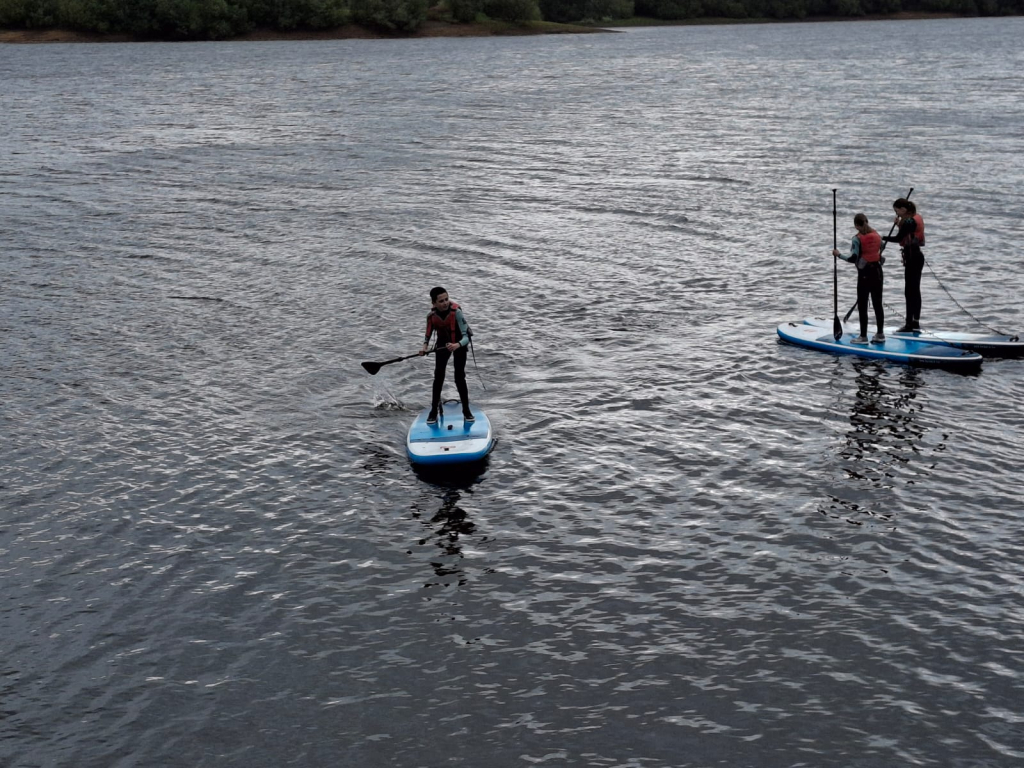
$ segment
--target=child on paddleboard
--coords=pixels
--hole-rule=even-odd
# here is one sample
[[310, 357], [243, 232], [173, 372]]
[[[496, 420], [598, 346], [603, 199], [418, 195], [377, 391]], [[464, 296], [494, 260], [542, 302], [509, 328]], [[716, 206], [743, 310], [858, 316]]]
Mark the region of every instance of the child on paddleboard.
[[848, 256], [841, 253], [835, 248], [832, 252], [834, 256], [856, 264], [858, 271], [857, 293], [860, 329], [859, 335], [850, 341], [854, 344], [868, 344], [867, 334], [868, 312], [867, 302], [869, 295], [874, 309], [877, 331], [870, 341], [874, 344], [881, 344], [885, 342], [884, 328], [883, 291], [883, 278], [881, 250], [882, 237], [869, 225], [867, 216], [859, 212], [854, 218], [854, 225], [857, 231], [851, 242], [851, 252]]
[[470, 334], [469, 327], [459, 306], [450, 300], [446, 289], [439, 286], [430, 290], [432, 309], [428, 315], [424, 343], [419, 354], [424, 355], [428, 352], [432, 334], [437, 333], [435, 366], [430, 410], [427, 421], [428, 425], [437, 423], [442, 389], [449, 357], [453, 357], [455, 382], [460, 398], [465, 422], [475, 421], [469, 406], [469, 398], [465, 372]]

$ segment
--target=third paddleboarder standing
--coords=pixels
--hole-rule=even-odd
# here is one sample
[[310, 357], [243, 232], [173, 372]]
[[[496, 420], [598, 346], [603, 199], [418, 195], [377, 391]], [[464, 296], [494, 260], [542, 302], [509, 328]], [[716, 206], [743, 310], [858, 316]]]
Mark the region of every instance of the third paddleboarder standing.
[[454, 370], [455, 382], [461, 401], [464, 419], [467, 423], [475, 421], [469, 406], [469, 397], [465, 371], [467, 359], [467, 347], [470, 341], [470, 330], [460, 307], [450, 300], [446, 289], [439, 286], [430, 290], [432, 309], [428, 315], [424, 343], [419, 353], [424, 356], [428, 351], [432, 334], [437, 333], [435, 365], [430, 412], [426, 423], [433, 424], [437, 422], [448, 357], [454, 357]]

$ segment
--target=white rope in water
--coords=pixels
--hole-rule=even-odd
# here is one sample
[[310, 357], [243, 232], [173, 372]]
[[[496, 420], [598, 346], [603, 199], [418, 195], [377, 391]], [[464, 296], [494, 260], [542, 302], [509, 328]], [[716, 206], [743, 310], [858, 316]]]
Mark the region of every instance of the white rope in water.
[[[963, 307], [945, 286], [931, 267], [930, 264], [926, 258], [923, 263], [927, 266], [928, 270], [942, 289], [958, 308], [971, 318], [974, 322], [992, 332], [999, 335], [1009, 336], [1009, 335], [982, 322], [969, 311]], [[1018, 337], [1014, 336], [1011, 340], [1016, 341]]]

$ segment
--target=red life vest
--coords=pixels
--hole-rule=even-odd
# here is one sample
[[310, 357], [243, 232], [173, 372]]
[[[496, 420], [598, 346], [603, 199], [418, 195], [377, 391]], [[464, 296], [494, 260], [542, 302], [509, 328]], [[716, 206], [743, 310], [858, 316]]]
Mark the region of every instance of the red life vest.
[[456, 313], [460, 306], [451, 301], [447, 315], [443, 318], [433, 309], [427, 316], [426, 336], [428, 339], [432, 332], [436, 331], [438, 335], [438, 345], [462, 341], [462, 333], [458, 325]]
[[912, 218], [915, 224], [915, 229], [913, 233], [904, 237], [900, 244], [901, 246], [905, 247], [909, 245], [915, 244], [922, 248], [925, 244], [925, 235], [923, 217], [919, 214], [914, 214]]
[[875, 231], [873, 230], [865, 234], [857, 233], [857, 238], [860, 244], [860, 256], [866, 263], [877, 263], [880, 259], [882, 237]]

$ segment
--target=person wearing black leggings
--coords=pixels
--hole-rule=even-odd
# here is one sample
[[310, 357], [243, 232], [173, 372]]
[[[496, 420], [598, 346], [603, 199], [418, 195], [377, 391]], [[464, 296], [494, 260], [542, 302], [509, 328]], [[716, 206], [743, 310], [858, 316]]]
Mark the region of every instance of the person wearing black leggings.
[[456, 387], [459, 393], [465, 422], [475, 422], [470, 406], [465, 372], [467, 357], [467, 349], [471, 336], [471, 332], [460, 307], [450, 300], [446, 289], [439, 286], [430, 291], [432, 309], [427, 318], [425, 340], [419, 354], [423, 355], [427, 353], [432, 335], [437, 334], [435, 366], [432, 391], [431, 406], [427, 421], [428, 425], [437, 423], [443, 385], [449, 358], [454, 358], [454, 374]]
[[900, 227], [894, 236], [882, 238], [887, 242], [899, 242], [901, 249], [905, 279], [906, 320], [903, 326], [898, 329], [899, 332], [919, 331], [922, 303], [920, 286], [925, 260], [922, 248], [925, 244], [925, 234], [923, 218], [918, 214], [914, 203], [904, 198], [899, 198], [892, 204], [896, 215], [895, 222]]
[[867, 216], [859, 212], [854, 218], [854, 225], [857, 231], [851, 242], [851, 255], [845, 255], [833, 248], [834, 256], [856, 264], [858, 271], [857, 291], [860, 329], [860, 334], [850, 341], [854, 344], [868, 344], [867, 334], [868, 320], [868, 303], [869, 297], [874, 310], [877, 331], [871, 340], [871, 344], [884, 344], [886, 339], [884, 334], [883, 279], [881, 248], [882, 238], [869, 224]]

